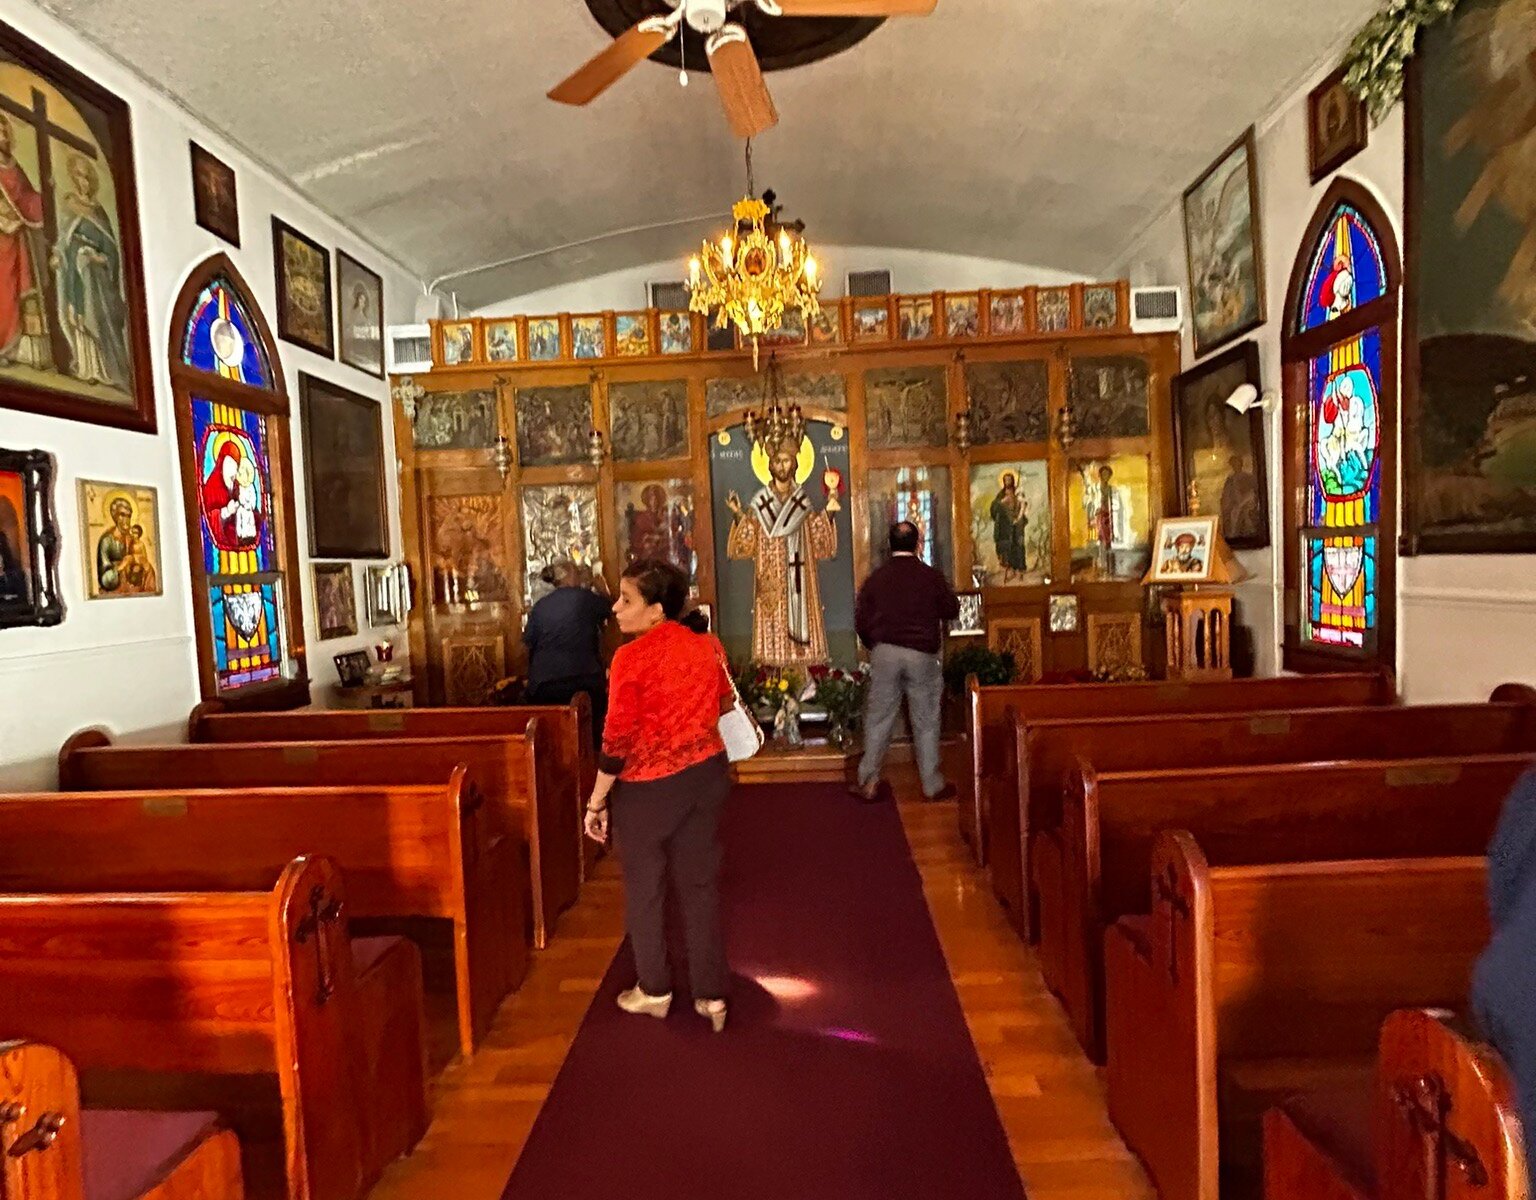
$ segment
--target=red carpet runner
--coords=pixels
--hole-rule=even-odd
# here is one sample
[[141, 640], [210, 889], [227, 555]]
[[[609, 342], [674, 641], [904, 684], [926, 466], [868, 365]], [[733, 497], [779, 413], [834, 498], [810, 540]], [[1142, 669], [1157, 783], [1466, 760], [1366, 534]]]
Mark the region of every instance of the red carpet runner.
[[891, 806], [862, 806], [833, 785], [737, 789], [726, 819], [725, 923], [735, 987], [729, 1028], [717, 1037], [693, 1011], [681, 971], [672, 1011], [666, 1022], [622, 1014], [612, 1000], [635, 979], [627, 946], [615, 957], [504, 1192], [504, 1200], [1020, 1200], [1023, 1192], [938, 942], [898, 815]]

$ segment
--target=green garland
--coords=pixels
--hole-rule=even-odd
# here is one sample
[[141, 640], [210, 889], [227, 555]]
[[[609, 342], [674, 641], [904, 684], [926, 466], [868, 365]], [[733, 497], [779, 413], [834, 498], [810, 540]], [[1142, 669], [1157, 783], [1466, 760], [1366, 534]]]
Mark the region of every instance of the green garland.
[[1380, 124], [1401, 96], [1404, 85], [1405, 64], [1414, 53], [1419, 30], [1444, 18], [1454, 12], [1459, 0], [1388, 0], [1386, 6], [1361, 28], [1344, 57], [1346, 85], [1365, 105], [1374, 124]]

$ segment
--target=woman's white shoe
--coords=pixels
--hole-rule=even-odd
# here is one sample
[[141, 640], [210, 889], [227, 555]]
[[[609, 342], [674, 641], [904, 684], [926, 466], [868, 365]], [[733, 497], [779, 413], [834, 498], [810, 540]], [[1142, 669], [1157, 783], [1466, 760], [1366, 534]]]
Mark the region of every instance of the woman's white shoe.
[[616, 1001], [619, 1008], [627, 1013], [639, 1015], [647, 1015], [663, 1020], [668, 1014], [673, 997], [670, 992], [661, 996], [653, 996], [646, 994], [638, 985], [620, 993]]
[[726, 1023], [727, 1007], [725, 1000], [715, 1000], [696, 1000], [694, 1006], [697, 1013], [710, 1021], [715, 1033], [723, 1032]]

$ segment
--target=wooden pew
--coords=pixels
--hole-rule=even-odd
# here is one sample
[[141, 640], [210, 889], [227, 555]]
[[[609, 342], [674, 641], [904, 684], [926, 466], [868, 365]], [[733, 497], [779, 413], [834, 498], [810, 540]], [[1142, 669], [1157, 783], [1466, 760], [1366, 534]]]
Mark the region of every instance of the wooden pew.
[[0, 1115], [19, 1114], [0, 1123], [0, 1195], [13, 1200], [241, 1200], [243, 1193], [239, 1140], [210, 1112], [174, 1112], [154, 1113], [81, 1107], [77, 1075], [69, 1059], [55, 1048], [33, 1042], [0, 1042]]
[[1078, 763], [1064, 791], [1063, 860], [1059, 893], [1042, 892], [1042, 967], [1049, 951], [1051, 966], [1046, 982], [1062, 1001], [1071, 1025], [1090, 1057], [1101, 1059], [1104, 992], [1102, 949], [1105, 930], [1122, 916], [1147, 912], [1151, 902], [1147, 871], [1156, 837], [1165, 829], [1185, 829], [1195, 836], [1209, 864], [1221, 866], [1359, 858], [1398, 858], [1484, 854], [1510, 786], [1536, 761], [1536, 753], [1361, 762], [1299, 763], [1100, 775], [1087, 763]]
[[101, 731], [87, 730], [73, 735], [60, 750], [60, 790], [72, 791], [201, 788], [237, 788], [253, 784], [294, 787], [439, 783], [462, 763], [481, 792], [494, 821], [493, 832], [516, 838], [526, 859], [530, 888], [527, 907], [534, 946], [544, 948], [559, 913], [576, 901], [580, 877], [580, 855], [567, 799], [570, 785], [556, 770], [542, 721], [534, 717], [523, 735], [405, 738], [119, 747]]
[[[363, 711], [305, 709], [279, 712], [230, 712], [222, 700], [201, 701], [191, 712], [188, 723], [188, 742], [277, 742], [366, 738], [523, 735], [529, 722], [537, 717], [546, 734], [556, 772], [569, 782], [569, 800], [576, 840], [589, 853], [599, 845], [581, 835], [581, 817], [596, 776], [596, 755], [592, 740], [591, 701], [583, 692], [566, 705], [487, 707], [433, 707]], [[585, 852], [581, 861], [584, 869], [591, 864]]]
[[289, 861], [304, 855], [325, 855], [346, 871], [352, 925], [393, 929], [416, 917], [451, 923], [459, 1049], [467, 1058], [487, 1030], [502, 999], [522, 982], [528, 961], [522, 898], [527, 887], [519, 854], [494, 856], [484, 806], [472, 797], [465, 767], [459, 766], [443, 787], [364, 785], [346, 787], [160, 791], [0, 794], [0, 890], [15, 892], [267, 891]]
[[1264, 1197], [1270, 1200], [1447, 1200], [1454, 1196], [1475, 1196], [1485, 1200], [1523, 1200], [1528, 1195], [1526, 1157], [1513, 1080], [1496, 1050], [1443, 1012], [1409, 1009], [1393, 1013], [1381, 1028], [1375, 1072], [1360, 1087], [1298, 1093], [1264, 1115]]
[[288, 865], [271, 891], [234, 893], [16, 894], [0, 896], [0, 1029], [57, 1046], [79, 1069], [86, 1102], [111, 1107], [160, 1107], [167, 1099], [166, 1075], [186, 1079], [183, 1088], [216, 1086], [220, 1112], [227, 1112], [247, 1149], [261, 1139], [249, 1107], [252, 1079], [273, 1079], [281, 1125], [281, 1167], [277, 1174], [290, 1200], [356, 1200], [392, 1160], [414, 1147], [427, 1126], [420, 961], [414, 946], [399, 937], [353, 941], [345, 929], [346, 902], [339, 870], [324, 859], [300, 859]]
[[[971, 760], [970, 802], [959, 809], [960, 833], [972, 847], [979, 865], [987, 865], [993, 841], [1018, 844], [1020, 831], [1012, 827], [1016, 814], [1017, 777], [1010, 767], [1015, 721], [1139, 715], [1183, 711], [1251, 711], [1324, 706], [1395, 704], [1396, 694], [1392, 674], [1384, 670], [1370, 673], [1322, 674], [1197, 683], [1161, 681], [1091, 684], [1029, 684], [983, 687], [968, 679], [968, 737]], [[1023, 860], [1012, 870], [1023, 871]], [[993, 829], [994, 819], [1005, 823]]]
[[1486, 862], [1478, 856], [1211, 867], [1192, 836], [1177, 830], [1159, 835], [1148, 876], [1158, 893], [1150, 916], [1122, 917], [1106, 935], [1108, 1065], [1106, 1075], [1109, 1114], [1130, 1148], [1142, 1158], [1162, 1200], [1217, 1200], [1222, 1171], [1237, 1189], [1257, 1175], [1261, 1115], [1278, 1097], [1298, 1088], [1337, 1085], [1368, 1067], [1382, 1021], [1393, 1009], [1409, 1006], [1445, 1007], [1465, 998], [1474, 962], [1490, 935], [1485, 903]]
[[[1536, 688], [1505, 683], [1495, 690], [1487, 704], [1331, 707], [1245, 713], [1181, 713], [1015, 722], [1018, 792], [1016, 817], [1004, 806], [994, 813], [990, 870], [996, 894], [1020, 933], [1038, 938], [1037, 871], [1053, 886], [1061, 870], [1061, 794], [1066, 776], [1080, 758], [1101, 773], [1224, 765], [1481, 754], [1536, 750]], [[1019, 822], [1017, 839], [1000, 836], [1012, 818]]]

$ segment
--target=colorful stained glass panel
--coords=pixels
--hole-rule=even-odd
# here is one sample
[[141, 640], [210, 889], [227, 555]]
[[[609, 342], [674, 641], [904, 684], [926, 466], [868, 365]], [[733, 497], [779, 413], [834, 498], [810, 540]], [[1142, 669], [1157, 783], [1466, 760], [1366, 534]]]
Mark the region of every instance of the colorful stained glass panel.
[[194, 442], [199, 466], [198, 494], [204, 571], [209, 575], [246, 575], [276, 569], [270, 466], [264, 420], [256, 413], [194, 397], [191, 404]]
[[234, 381], [261, 388], [270, 388], [272, 377], [262, 343], [244, 301], [224, 279], [215, 279], [206, 286], [197, 298], [183, 334], [182, 355], [184, 363]]
[[1365, 650], [1374, 644], [1378, 621], [1377, 602], [1379, 562], [1375, 536], [1307, 536], [1303, 544], [1303, 570], [1307, 595], [1302, 614], [1302, 642], [1326, 647]]
[[1357, 209], [1342, 204], [1328, 225], [1313, 254], [1306, 289], [1298, 316], [1298, 331], [1305, 332], [1384, 296], [1387, 281], [1380, 245], [1375, 233]]
[[279, 611], [278, 585], [274, 580], [248, 583], [210, 585], [209, 594], [215, 661], [219, 690], [230, 691], [280, 678], [282, 673], [282, 632]]
[[1320, 526], [1347, 527], [1374, 523], [1378, 518], [1382, 485], [1380, 463], [1380, 387], [1382, 360], [1380, 331], [1373, 328], [1360, 337], [1341, 344], [1314, 358], [1310, 368], [1308, 443], [1307, 524]]

